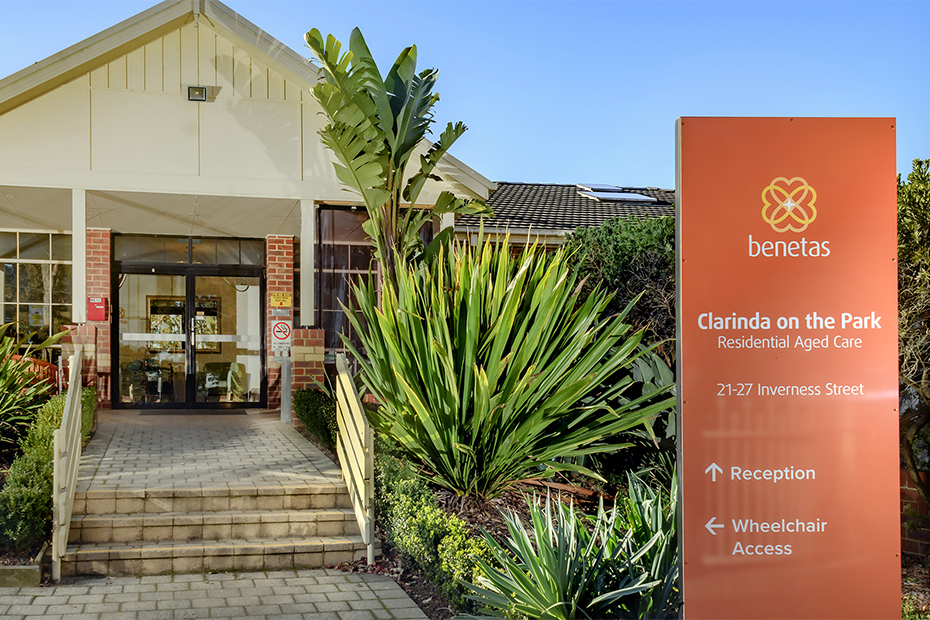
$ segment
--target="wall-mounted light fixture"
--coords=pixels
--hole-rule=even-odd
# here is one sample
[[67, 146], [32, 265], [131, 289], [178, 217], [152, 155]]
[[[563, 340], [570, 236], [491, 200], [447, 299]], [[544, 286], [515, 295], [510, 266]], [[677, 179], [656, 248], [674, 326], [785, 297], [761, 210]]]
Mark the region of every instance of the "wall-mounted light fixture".
[[203, 86], [188, 86], [188, 101], [207, 102], [207, 87]]

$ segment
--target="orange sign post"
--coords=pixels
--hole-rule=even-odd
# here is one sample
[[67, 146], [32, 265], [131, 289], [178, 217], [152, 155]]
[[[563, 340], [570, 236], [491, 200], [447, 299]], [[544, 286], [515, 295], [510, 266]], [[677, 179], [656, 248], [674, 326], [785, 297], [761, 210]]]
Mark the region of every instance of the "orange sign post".
[[682, 118], [678, 120], [679, 428], [683, 602], [685, 618], [900, 618], [900, 523], [898, 435], [895, 119]]

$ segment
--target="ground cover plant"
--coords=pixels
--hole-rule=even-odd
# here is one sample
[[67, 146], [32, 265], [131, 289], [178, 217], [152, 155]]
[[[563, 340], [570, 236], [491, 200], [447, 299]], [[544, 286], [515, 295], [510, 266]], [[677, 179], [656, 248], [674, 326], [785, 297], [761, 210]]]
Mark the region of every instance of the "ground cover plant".
[[[548, 477], [563, 470], [595, 474], [572, 459], [621, 447], [610, 439], [618, 433], [650, 422], [653, 416], [673, 405], [665, 396], [671, 385], [652, 386], [634, 381], [633, 370], [643, 332], [632, 332], [623, 314], [601, 318], [610, 297], [597, 290], [581, 299], [577, 281], [562, 249], [550, 254], [538, 245], [528, 245], [516, 255], [507, 250], [509, 239], [472, 246], [461, 242], [439, 250], [434, 259], [417, 268], [397, 270], [396, 288], [386, 286], [380, 294], [372, 277], [353, 288], [359, 314], [346, 312], [361, 339], [365, 355], [346, 342], [360, 366], [360, 378], [382, 406], [368, 416], [375, 429], [393, 438], [398, 450], [436, 483], [461, 495], [494, 497], [517, 480]], [[608, 377], [612, 382], [610, 389], [594, 393]]]
[[[53, 440], [53, 432], [60, 427], [67, 394], [59, 394], [48, 400], [42, 407], [21, 444], [21, 452], [12, 463], [0, 495], [0, 545], [7, 546], [19, 551], [32, 550], [48, 539], [52, 518]], [[81, 423], [82, 441], [86, 444], [93, 427], [96, 408], [96, 389], [91, 387], [84, 387], [81, 392]]]

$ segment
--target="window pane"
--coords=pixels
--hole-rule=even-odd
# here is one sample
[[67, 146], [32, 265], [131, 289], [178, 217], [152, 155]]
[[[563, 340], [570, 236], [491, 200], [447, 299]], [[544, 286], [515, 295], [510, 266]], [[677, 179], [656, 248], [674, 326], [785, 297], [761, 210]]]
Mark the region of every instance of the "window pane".
[[188, 251], [189, 243], [189, 239], [185, 238], [169, 238], [165, 240], [165, 262], [174, 263], [188, 263], [189, 259]]
[[368, 271], [372, 258], [372, 250], [370, 245], [355, 245], [350, 247], [350, 268], [355, 270]]
[[52, 305], [52, 325], [53, 333], [58, 333], [64, 330], [64, 326], [72, 324], [71, 307], [70, 305]]
[[6, 302], [15, 302], [17, 299], [17, 274], [16, 265], [12, 263], [3, 263], [3, 300]]
[[241, 256], [241, 264], [246, 265], [264, 265], [264, 241], [260, 240], [244, 240], [240, 240]]
[[71, 235], [65, 234], [52, 234], [52, 260], [63, 260], [72, 261], [72, 239]]
[[16, 250], [17, 244], [16, 233], [4, 232], [0, 234], [0, 258], [16, 258]]
[[216, 263], [221, 264], [239, 264], [239, 241], [227, 239], [216, 239]]
[[189, 241], [191, 241], [192, 263], [205, 264], [216, 264], [216, 242], [212, 239], [206, 239], [194, 238]]
[[[17, 320], [17, 304], [4, 304], [3, 309], [3, 322], [4, 324], [12, 322]], [[11, 334], [15, 333], [15, 328], [9, 332]]]
[[165, 239], [156, 237], [139, 237], [140, 247], [140, 255], [139, 260], [146, 262], [165, 262]]
[[115, 260], [120, 261], [136, 261], [140, 260], [140, 238], [135, 236], [123, 236], [117, 235], [114, 239], [114, 250]]
[[26, 264], [19, 264], [19, 301], [22, 303], [40, 303], [50, 301], [50, 265]]
[[370, 240], [362, 229], [362, 223], [367, 220], [367, 213], [363, 211], [347, 210], [333, 210], [333, 239], [339, 241], [355, 241], [364, 242]]
[[50, 260], [50, 235], [43, 233], [20, 233], [20, 259], [27, 259]]
[[52, 279], [52, 303], [64, 303], [68, 304], [72, 303], [72, 265], [51, 265]]

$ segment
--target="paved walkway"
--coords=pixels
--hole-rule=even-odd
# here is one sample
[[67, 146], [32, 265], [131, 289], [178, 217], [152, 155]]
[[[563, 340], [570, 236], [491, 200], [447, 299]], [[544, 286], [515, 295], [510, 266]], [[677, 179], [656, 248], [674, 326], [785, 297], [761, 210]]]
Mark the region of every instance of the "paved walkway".
[[210, 488], [341, 483], [340, 469], [291, 426], [280, 422], [280, 414], [276, 411], [246, 410], [247, 415], [166, 415], [132, 410], [99, 412], [97, 432], [82, 455], [77, 492], [133, 489]]
[[427, 617], [394, 581], [383, 575], [347, 574], [330, 568], [250, 573], [229, 573], [135, 577], [88, 577], [68, 579], [53, 587], [29, 588], [0, 588], [0, 618], [11, 620], [156, 620], [224, 618], [266, 618], [278, 620], [329, 620], [422, 619]]
[[[301, 569], [280, 571], [170, 575], [134, 577], [79, 577], [63, 579], [57, 586], [37, 588], [0, 588], [0, 619], [42, 618], [46, 620], [137, 620], [274, 617], [278, 620], [304, 618], [319, 620], [418, 619], [427, 617], [392, 579], [380, 575], [351, 574], [331, 569]], [[229, 488], [342, 483], [339, 468], [292, 427], [280, 422], [279, 413], [248, 410], [246, 415], [153, 415], [132, 411], [100, 411], [97, 431], [82, 456], [77, 490]]]

